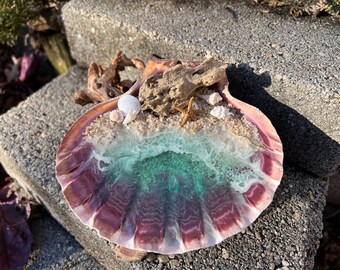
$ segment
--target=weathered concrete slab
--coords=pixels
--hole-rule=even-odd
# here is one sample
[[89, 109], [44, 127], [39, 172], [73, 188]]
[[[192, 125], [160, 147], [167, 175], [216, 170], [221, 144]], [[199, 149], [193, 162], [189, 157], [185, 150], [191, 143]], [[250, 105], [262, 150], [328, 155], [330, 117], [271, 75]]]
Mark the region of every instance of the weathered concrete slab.
[[0, 161], [9, 174], [14, 177], [45, 205], [52, 215], [100, 262], [109, 269], [250, 269], [276, 269], [287, 265], [291, 269], [312, 269], [314, 257], [321, 236], [322, 226], [322, 212], [327, 191], [327, 182], [302, 172], [286, 164], [284, 177], [275, 197], [273, 204], [261, 215], [259, 219], [244, 232], [228, 239], [218, 246], [181, 255], [171, 257], [169, 261], [165, 263], [144, 261], [136, 263], [125, 263], [117, 261], [108, 243], [98, 238], [95, 233], [86, 228], [72, 213], [62, 195], [54, 173], [55, 159], [55, 152], [63, 135], [79, 115], [86, 110], [73, 103], [73, 91], [86, 85], [85, 71], [76, 67], [71, 69], [69, 73], [56, 79], [15, 108], [0, 117]]
[[45, 214], [43, 217], [30, 221], [30, 227], [33, 234], [34, 241], [30, 255], [29, 260], [25, 266], [25, 270], [57, 270], [61, 269], [76, 270], [92, 269], [93, 270], [104, 270], [105, 268], [99, 264], [96, 260], [87, 253], [72, 236], [53, 219], [49, 215]]
[[[158, 0], [148, 1], [121, 0], [87, 1], [73, 0], [64, 6], [63, 17], [73, 57], [80, 63], [95, 61], [104, 64], [108, 63], [119, 48], [129, 55], [147, 60], [153, 53], [169, 58], [192, 59], [201, 59], [206, 55], [213, 55], [235, 66], [230, 67], [228, 71], [231, 81], [232, 92], [237, 96], [258, 107], [270, 118], [281, 136], [284, 146], [286, 159], [306, 170], [320, 176], [332, 175], [340, 166], [340, 99], [334, 97], [334, 92], [339, 91], [340, 57], [340, 28], [331, 21], [306, 19], [293, 20], [293, 18], [261, 13], [259, 9], [247, 6], [244, 1], [228, 1], [224, 0], [204, 1], [195, 0], [177, 1]], [[227, 7], [235, 10], [235, 15]]]

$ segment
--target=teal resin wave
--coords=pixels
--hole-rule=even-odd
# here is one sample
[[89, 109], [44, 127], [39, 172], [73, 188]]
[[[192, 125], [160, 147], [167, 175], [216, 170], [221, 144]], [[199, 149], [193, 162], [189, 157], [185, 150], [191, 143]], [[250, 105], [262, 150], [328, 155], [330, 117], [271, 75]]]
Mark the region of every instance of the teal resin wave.
[[107, 181], [115, 181], [123, 177], [137, 183], [142, 190], [147, 191], [156, 181], [160, 181], [165, 174], [168, 180], [166, 181], [169, 191], [180, 192], [181, 188], [179, 183], [184, 183], [179, 179], [187, 179], [186, 183], [191, 185], [192, 191], [199, 194], [204, 192], [207, 186], [211, 187], [213, 184], [225, 184], [229, 185], [237, 191], [242, 192], [246, 191], [253, 183], [259, 181], [259, 173], [262, 177], [258, 164], [250, 162], [249, 158], [253, 153], [245, 151], [239, 151], [235, 142], [231, 139], [223, 141], [223, 142], [204, 133], [193, 133], [177, 132], [171, 131], [163, 132], [153, 136], [142, 138], [135, 133], [131, 132], [115, 138], [113, 142], [108, 145], [97, 147], [94, 155], [98, 162], [98, 166], [101, 171], [105, 173]]

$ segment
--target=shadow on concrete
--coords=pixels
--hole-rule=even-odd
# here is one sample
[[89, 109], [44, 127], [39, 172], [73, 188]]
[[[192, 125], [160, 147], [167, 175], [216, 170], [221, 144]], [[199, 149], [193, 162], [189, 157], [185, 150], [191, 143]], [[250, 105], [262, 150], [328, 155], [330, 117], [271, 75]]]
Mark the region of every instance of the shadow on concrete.
[[306, 118], [293, 109], [280, 102], [271, 96], [265, 89], [271, 85], [271, 78], [269, 73], [257, 74], [246, 64], [241, 64], [237, 65], [230, 65], [227, 69], [227, 73], [229, 81], [229, 89], [231, 94], [235, 97], [258, 108], [269, 118], [276, 129], [283, 143], [284, 157], [284, 161], [299, 167], [303, 170], [315, 175], [325, 177], [333, 174], [339, 169], [340, 159], [340, 144], [335, 141], [314, 125]]
[[[324, 176], [333, 174], [339, 167], [340, 145], [312, 123], [305, 117], [292, 108], [280, 102], [271, 96], [266, 90], [272, 83], [270, 73], [256, 74], [247, 64], [231, 65], [227, 68], [230, 93], [235, 97], [258, 108], [269, 118], [276, 129], [282, 141], [285, 158], [284, 174], [280, 185], [275, 193], [273, 202], [253, 224], [262, 235], [266, 230], [266, 220], [273, 228], [262, 241], [265, 245], [281, 241], [277, 238], [289, 240], [290, 246], [298, 246], [301, 250], [293, 253], [301, 253], [301, 261], [305, 268], [312, 269], [322, 233], [322, 213], [325, 202], [325, 195], [327, 191], [327, 182], [322, 179], [316, 178], [310, 175]], [[282, 261], [274, 259], [275, 269], [283, 267]], [[288, 253], [288, 249], [283, 251]], [[302, 266], [294, 265], [298, 268]], [[303, 174], [301, 170], [307, 173]]]

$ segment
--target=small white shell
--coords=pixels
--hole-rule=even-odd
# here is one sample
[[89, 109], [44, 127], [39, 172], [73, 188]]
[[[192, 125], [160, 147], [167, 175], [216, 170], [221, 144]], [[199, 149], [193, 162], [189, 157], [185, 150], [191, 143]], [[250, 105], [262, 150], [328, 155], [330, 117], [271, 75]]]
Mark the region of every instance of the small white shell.
[[228, 108], [223, 106], [217, 106], [213, 108], [210, 112], [211, 115], [220, 119], [225, 119], [229, 116], [232, 115], [232, 114]]
[[124, 121], [124, 113], [121, 111], [117, 109], [110, 112], [109, 116], [110, 120], [114, 122], [121, 123]]
[[124, 115], [127, 115], [130, 111], [134, 111], [137, 115], [139, 113], [141, 109], [141, 105], [138, 99], [135, 97], [131, 95], [123, 95], [119, 98], [118, 103], [118, 109], [124, 113]]
[[126, 116], [123, 122], [124, 126], [125, 125], [129, 123], [135, 119], [138, 113], [139, 112], [133, 111], [129, 111]]
[[220, 101], [222, 100], [222, 98], [218, 93], [214, 92], [214, 93], [207, 95], [202, 95], [198, 96], [200, 97], [208, 102], [209, 104], [214, 106], [215, 105]]

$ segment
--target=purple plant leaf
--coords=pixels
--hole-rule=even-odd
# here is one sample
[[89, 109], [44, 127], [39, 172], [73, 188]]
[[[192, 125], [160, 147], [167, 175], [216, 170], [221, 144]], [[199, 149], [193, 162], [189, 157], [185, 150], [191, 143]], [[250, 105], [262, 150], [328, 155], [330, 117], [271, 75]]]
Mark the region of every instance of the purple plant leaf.
[[3, 88], [8, 85], [8, 82], [0, 82], [0, 89]]
[[24, 53], [24, 54], [21, 61], [21, 66], [19, 78], [19, 81], [24, 82], [30, 76], [35, 72], [38, 66], [36, 55], [33, 53]]
[[26, 222], [30, 212], [30, 207], [28, 201], [24, 202], [24, 205], [23, 209], [19, 207], [17, 193], [12, 191], [10, 187], [10, 179], [6, 178], [5, 180], [0, 180], [0, 264], [2, 270], [19, 270], [23, 268], [28, 259], [32, 242], [32, 235], [28, 227]]

